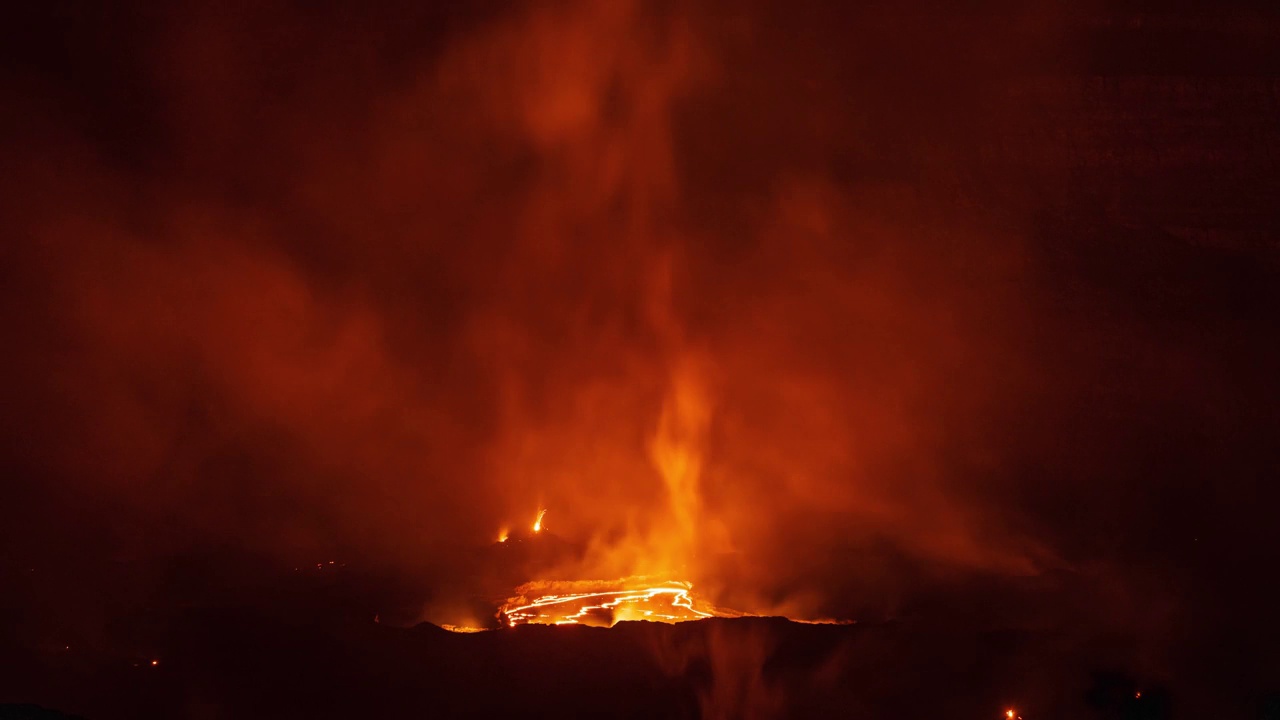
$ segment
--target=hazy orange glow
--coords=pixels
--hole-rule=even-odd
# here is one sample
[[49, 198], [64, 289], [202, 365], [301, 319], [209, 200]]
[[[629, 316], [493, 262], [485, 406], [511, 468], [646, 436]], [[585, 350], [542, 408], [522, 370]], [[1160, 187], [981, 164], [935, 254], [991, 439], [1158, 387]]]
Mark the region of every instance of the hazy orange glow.
[[[822, 582], [818, 556], [789, 548], [796, 527], [811, 541], [874, 545], [887, 535], [906, 552], [957, 565], [1029, 572], [1034, 542], [1007, 542], [1003, 521], [991, 522], [973, 505], [951, 495], [935, 454], [954, 441], [976, 456], [988, 450], [938, 432], [952, 417], [981, 418], [988, 375], [1007, 387], [1017, 379], [985, 359], [1002, 351], [984, 343], [1017, 303], [1002, 297], [1004, 285], [957, 284], [951, 295], [947, 263], [900, 233], [897, 216], [912, 218], [913, 235], [986, 233], [947, 218], [932, 220], [908, 199], [848, 194], [816, 177], [783, 180], [763, 197], [741, 252], [675, 222], [685, 210], [670, 119], [675, 107], [715, 74], [682, 17], [633, 33], [651, 20], [632, 3], [584, 4], [571, 13], [539, 12], [459, 46], [442, 76], [461, 87], [478, 87], [482, 107], [496, 113], [504, 129], [527, 142], [548, 173], [513, 209], [519, 238], [502, 264], [475, 269], [493, 301], [476, 310], [468, 346], [495, 377], [499, 409], [496, 435], [487, 450], [494, 516], [475, 536], [545, 503], [557, 509], [553, 531], [538, 517], [531, 530], [581, 543], [582, 551], [537, 568], [528, 580], [576, 581], [638, 576], [690, 582], [714, 605], [796, 617], [832, 614], [813, 585]], [[1018, 261], [999, 234], [982, 234], [995, 265]], [[612, 239], [608, 244], [574, 240], [579, 223]], [[510, 73], [476, 75], [496, 62]], [[865, 255], [839, 249], [864, 244]]]
[[[142, 182], [69, 147], [51, 162], [37, 145], [22, 153], [39, 172], [16, 199], [33, 250], [16, 258], [43, 294], [31, 326], [49, 326], [46, 338], [15, 350], [17, 366], [41, 367], [57, 357], [56, 380], [23, 391], [14, 416], [40, 416], [50, 442], [22, 448], [22, 464], [79, 479], [145, 519], [181, 518], [191, 537], [223, 539], [286, 557], [341, 547], [349, 564], [374, 557], [413, 578], [425, 563], [440, 593], [422, 619], [476, 623], [463, 598], [500, 600], [523, 582], [653, 577], [657, 584], [611, 590], [648, 592], [668, 580], [692, 584], [691, 604], [802, 618], [842, 613], [895, 595], [897, 558], [941, 568], [1024, 574], [1036, 571], [1040, 548], [1002, 504], [1000, 472], [1018, 396], [1044, 379], [1024, 372], [1025, 349], [1027, 264], [1016, 224], [942, 201], [967, 166], [950, 156], [933, 157], [931, 138], [905, 149], [913, 168], [941, 170], [942, 187], [905, 188], [875, 132], [863, 124], [864, 108], [885, 105], [836, 82], [859, 74], [805, 44], [762, 60], [746, 26], [726, 35], [720, 17], [683, 4], [571, 2], [518, 4], [450, 34], [385, 85], [378, 64], [354, 69], [340, 88], [329, 78], [295, 76], [298, 102], [264, 118], [253, 99], [273, 93], [240, 45], [256, 46], [266, 17], [230, 14], [213, 30], [196, 21], [160, 50], [174, 167], [199, 169], [201, 183]], [[511, 558], [529, 534], [571, 549], [486, 576], [459, 547], [499, 544]], [[983, 109], [982, 122], [959, 123], [995, 138], [1018, 119]], [[343, 45], [316, 29], [298, 41], [323, 53]], [[660, 591], [641, 604], [656, 615], [682, 616]], [[84, 168], [71, 183], [49, 168]], [[761, 65], [740, 74], [744, 52]], [[604, 603], [619, 616], [634, 602]]]

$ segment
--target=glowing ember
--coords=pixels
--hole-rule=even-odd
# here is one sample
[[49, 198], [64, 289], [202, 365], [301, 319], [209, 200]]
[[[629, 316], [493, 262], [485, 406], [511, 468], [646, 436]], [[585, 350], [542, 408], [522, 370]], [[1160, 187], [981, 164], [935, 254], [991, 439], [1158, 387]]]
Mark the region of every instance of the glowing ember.
[[575, 587], [590, 586], [579, 592], [549, 593], [530, 598], [530, 591], [546, 584], [532, 584], [518, 589], [523, 594], [510, 600], [502, 607], [499, 616], [507, 627], [525, 624], [544, 624], [553, 625], [576, 624], [607, 626], [626, 620], [644, 620], [671, 623], [728, 615], [697, 602], [693, 596], [691, 584], [683, 582], [667, 582], [649, 586], [626, 581], [619, 583], [573, 583]]
[[537, 515], [537, 517], [532, 527], [532, 531], [535, 533], [540, 533], [543, 527], [543, 519], [547, 511], [546, 509], [540, 509]]
[[505, 543], [509, 538], [509, 531], [504, 528], [499, 533], [497, 540], [498, 543]]

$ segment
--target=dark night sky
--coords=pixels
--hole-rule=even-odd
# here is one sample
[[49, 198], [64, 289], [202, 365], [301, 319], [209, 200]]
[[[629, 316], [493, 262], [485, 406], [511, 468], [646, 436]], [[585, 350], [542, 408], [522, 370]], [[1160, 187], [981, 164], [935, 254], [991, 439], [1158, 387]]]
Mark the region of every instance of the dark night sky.
[[1264, 7], [981, 3], [961, 12], [941, 3], [602, 3], [547, 3], [33, 3], [5, 20], [1, 77], [4, 240], [0, 255], [2, 511], [0, 550], [6, 633], [26, 644], [57, 635], [97, 637], [116, 617], [165, 608], [174, 570], [215, 552], [286, 568], [336, 556], [439, 600], [474, 592], [473, 550], [547, 506], [552, 528], [588, 548], [571, 566], [592, 576], [636, 570], [630, 551], [677, 528], [651, 444], [668, 409], [692, 401], [699, 423], [677, 411], [677, 439], [699, 462], [688, 572], [718, 600], [733, 607], [858, 618], [926, 615], [1131, 637], [1134, 661], [1155, 675], [1228, 667], [1261, 683], [1280, 672], [1277, 523], [1280, 224], [1280, 18]]

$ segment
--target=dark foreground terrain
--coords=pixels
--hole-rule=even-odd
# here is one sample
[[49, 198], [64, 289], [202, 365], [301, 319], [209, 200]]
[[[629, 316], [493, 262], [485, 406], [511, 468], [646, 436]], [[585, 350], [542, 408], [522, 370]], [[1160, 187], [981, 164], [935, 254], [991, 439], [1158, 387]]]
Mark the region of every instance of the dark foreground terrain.
[[[803, 625], [776, 618], [710, 620], [673, 626], [625, 622], [611, 629], [531, 626], [512, 630], [458, 635], [428, 624], [405, 630], [356, 621], [323, 626], [234, 611], [194, 615], [186, 620], [154, 667], [148, 659], [76, 655], [10, 658], [3, 695], [94, 719], [151, 717], [232, 718], [475, 717], [951, 717], [996, 718], [1011, 707], [1027, 718], [1169, 717], [1171, 698], [1159, 687], [1116, 673], [1092, 672], [1053, 637], [1014, 632], [949, 632], [895, 623], [861, 626]], [[41, 717], [34, 707], [7, 706], [5, 717]]]

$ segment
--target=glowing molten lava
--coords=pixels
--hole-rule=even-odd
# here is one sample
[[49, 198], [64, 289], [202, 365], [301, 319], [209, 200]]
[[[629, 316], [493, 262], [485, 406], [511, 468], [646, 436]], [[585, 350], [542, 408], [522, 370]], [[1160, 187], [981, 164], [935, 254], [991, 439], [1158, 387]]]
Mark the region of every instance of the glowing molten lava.
[[[702, 447], [710, 417], [710, 401], [703, 387], [702, 368], [695, 358], [681, 356], [672, 369], [671, 387], [649, 447], [649, 458], [667, 493], [667, 512], [659, 517], [648, 535], [633, 535], [603, 548], [596, 546], [597, 556], [585, 563], [595, 568], [613, 567], [630, 576], [620, 581], [561, 581], [528, 583], [517, 588], [515, 596], [502, 605], [497, 616], [506, 628], [526, 624], [611, 626], [620, 621], [643, 620], [669, 623], [739, 615], [720, 611], [694, 598], [691, 583], [665, 579], [686, 574], [698, 543], [699, 481]], [[539, 509], [527, 540], [544, 533], [546, 508]], [[622, 561], [601, 562], [614, 553]], [[499, 542], [506, 542], [506, 534], [500, 534]]]
[[[658, 512], [645, 531], [633, 531], [605, 542], [592, 542], [585, 557], [555, 566], [554, 572], [562, 577], [625, 577], [616, 581], [574, 580], [543, 580], [522, 584], [498, 610], [499, 626], [509, 628], [521, 625], [586, 625], [609, 627], [622, 621], [686, 622], [715, 617], [732, 618], [749, 614], [718, 609], [694, 596], [691, 583], [669, 578], [698, 577], [698, 548], [709, 546], [722, 550], [728, 546], [726, 537], [704, 531], [699, 485], [712, 405], [703, 376], [711, 370], [704, 359], [696, 353], [678, 353], [671, 369], [670, 388], [648, 448], [648, 458], [666, 496], [665, 512]], [[528, 533], [509, 534], [505, 528], [498, 534], [498, 543], [541, 543], [553, 540], [545, 525], [546, 508], [539, 508]], [[477, 628], [447, 625], [446, 630], [471, 631]]]
[[[644, 583], [644, 579], [632, 579], [615, 583], [531, 583], [516, 590], [521, 593], [502, 606], [499, 616], [503, 624], [509, 627], [525, 624], [544, 624], [551, 625], [580, 624], [606, 627], [625, 620], [644, 620], [671, 623], [728, 615], [698, 602], [693, 595], [691, 584], [684, 582]], [[560, 588], [577, 591], [536, 593]]]

